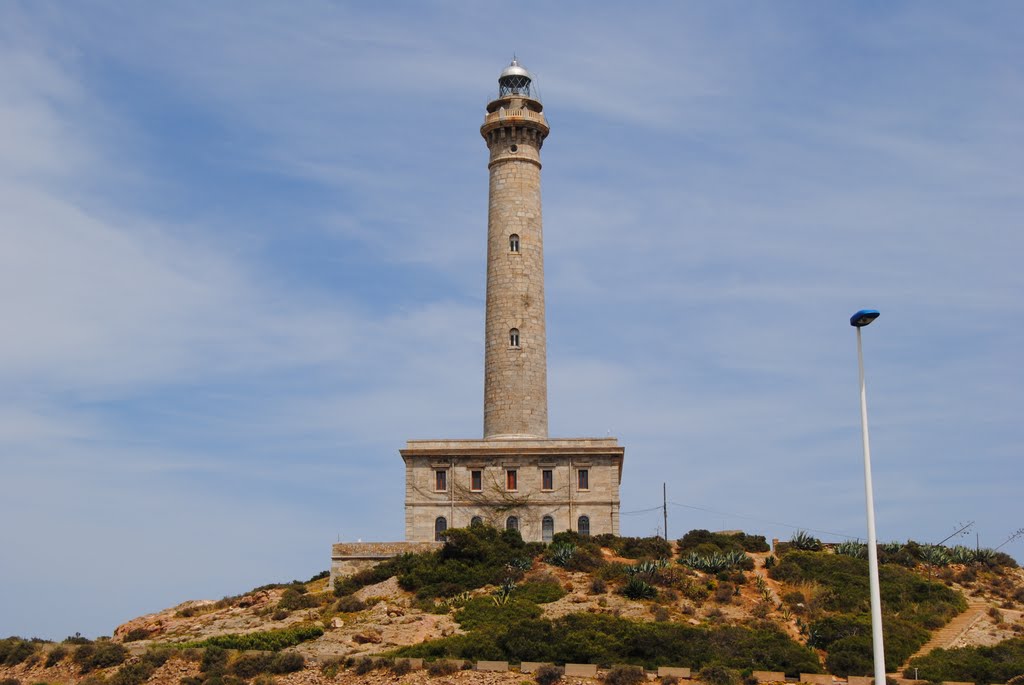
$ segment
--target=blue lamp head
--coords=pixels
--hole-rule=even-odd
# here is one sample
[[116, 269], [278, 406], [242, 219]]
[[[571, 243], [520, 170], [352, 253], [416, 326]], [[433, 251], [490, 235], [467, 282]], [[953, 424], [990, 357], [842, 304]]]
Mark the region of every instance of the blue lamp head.
[[850, 320], [850, 325], [858, 328], [866, 326], [876, 319], [880, 314], [880, 312], [876, 310], [861, 310], [853, 314]]

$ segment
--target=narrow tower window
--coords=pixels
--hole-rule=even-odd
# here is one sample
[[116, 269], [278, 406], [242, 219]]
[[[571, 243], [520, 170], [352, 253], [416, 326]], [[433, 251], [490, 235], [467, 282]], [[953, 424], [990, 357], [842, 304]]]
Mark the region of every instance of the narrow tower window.
[[544, 516], [542, 520], [542, 538], [543, 542], [548, 543], [552, 541], [554, 533], [554, 521], [552, 516]]
[[447, 471], [443, 470], [435, 470], [435, 491], [443, 492], [447, 490]]
[[515, 348], [520, 348], [520, 338], [519, 329], [514, 328], [510, 330], [509, 335], [510, 347]]
[[471, 483], [470, 487], [471, 491], [477, 492], [482, 490], [482, 471], [478, 470], [472, 470], [471, 473]]
[[435, 541], [442, 541], [442, 533], [447, 530], [447, 521], [445, 517], [436, 518], [434, 527]]
[[584, 515], [579, 517], [578, 522], [577, 530], [579, 535], [586, 537], [590, 535], [590, 520], [588, 516]]
[[509, 238], [509, 244], [510, 252], [515, 253], [520, 253], [520, 239], [518, 234], [511, 234]]
[[506, 471], [506, 490], [511, 491], [516, 491], [518, 487], [517, 471], [511, 469]]

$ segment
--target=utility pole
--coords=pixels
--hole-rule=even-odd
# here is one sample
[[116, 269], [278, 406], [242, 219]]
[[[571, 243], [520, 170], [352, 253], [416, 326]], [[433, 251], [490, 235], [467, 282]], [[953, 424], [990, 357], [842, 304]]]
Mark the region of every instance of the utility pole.
[[663, 504], [664, 538], [667, 542], [669, 539], [667, 527], [667, 487], [665, 482], [663, 482]]

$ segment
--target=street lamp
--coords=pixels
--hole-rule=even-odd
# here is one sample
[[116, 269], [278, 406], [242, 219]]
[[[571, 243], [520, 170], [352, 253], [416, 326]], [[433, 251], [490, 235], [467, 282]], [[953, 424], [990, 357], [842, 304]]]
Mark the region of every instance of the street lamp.
[[857, 329], [857, 347], [859, 371], [861, 420], [862, 426], [868, 541], [868, 545], [872, 638], [875, 685], [885, 685], [886, 679], [877, 552], [871, 468], [864, 367], [863, 361], [861, 328], [868, 325], [880, 315], [877, 310], [859, 310], [850, 319], [850, 324]]

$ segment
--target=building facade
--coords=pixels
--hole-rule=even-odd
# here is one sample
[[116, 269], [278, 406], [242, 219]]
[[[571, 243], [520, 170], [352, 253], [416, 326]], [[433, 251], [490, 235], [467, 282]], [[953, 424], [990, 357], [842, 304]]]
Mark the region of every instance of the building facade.
[[548, 423], [543, 241], [541, 202], [541, 146], [550, 131], [530, 73], [515, 60], [499, 75], [497, 97], [488, 104], [480, 131], [489, 149], [489, 186], [485, 336], [484, 419], [483, 440], [410, 440], [401, 452], [406, 468], [405, 520], [407, 541], [435, 541], [445, 529], [480, 523], [519, 530], [527, 541], [548, 541], [555, 532], [570, 530], [592, 535], [619, 532], [619, 495], [624, 451], [615, 438], [548, 438]]

